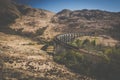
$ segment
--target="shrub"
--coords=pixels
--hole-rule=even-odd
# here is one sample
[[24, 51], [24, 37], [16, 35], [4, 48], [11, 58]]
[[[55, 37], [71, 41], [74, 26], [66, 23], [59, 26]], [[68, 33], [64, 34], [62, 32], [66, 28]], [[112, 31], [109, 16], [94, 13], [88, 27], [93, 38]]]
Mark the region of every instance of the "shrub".
[[86, 73], [89, 74], [89, 69], [90, 71], [89, 67], [91, 67], [88, 65], [91, 65], [90, 61], [88, 61], [87, 58], [86, 60], [84, 55], [79, 53], [80, 52], [71, 51], [70, 49], [70, 51], [59, 54], [54, 55], [54, 60], [59, 63], [62, 64], [63, 64], [74, 71], [79, 73], [86, 74]]

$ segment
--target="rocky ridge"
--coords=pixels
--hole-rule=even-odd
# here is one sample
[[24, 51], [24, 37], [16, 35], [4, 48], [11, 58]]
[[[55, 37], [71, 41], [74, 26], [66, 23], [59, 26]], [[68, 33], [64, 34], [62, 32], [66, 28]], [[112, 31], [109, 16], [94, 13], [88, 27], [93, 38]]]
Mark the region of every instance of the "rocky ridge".
[[[52, 22], [58, 25], [56, 28], [56, 30], [64, 32], [74, 32], [78, 31], [77, 32], [85, 30], [83, 31], [105, 31], [107, 29], [115, 28], [115, 26], [116, 26], [120, 25], [120, 13], [118, 12], [112, 12], [97, 10], [86, 10], [88, 9], [78, 10], [73, 11], [66, 9], [63, 10], [55, 15], [52, 19]], [[120, 28], [118, 27], [116, 28], [118, 29]]]

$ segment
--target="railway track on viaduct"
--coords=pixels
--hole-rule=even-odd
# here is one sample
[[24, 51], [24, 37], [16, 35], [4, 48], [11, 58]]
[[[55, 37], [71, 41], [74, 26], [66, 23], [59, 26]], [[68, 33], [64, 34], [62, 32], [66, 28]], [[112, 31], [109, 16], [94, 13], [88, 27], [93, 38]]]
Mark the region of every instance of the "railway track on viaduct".
[[67, 43], [74, 41], [72, 40], [74, 40], [79, 37], [86, 36], [95, 36], [95, 33], [91, 32], [92, 33], [81, 32], [79, 33], [71, 33], [61, 34], [57, 35], [54, 39], [54, 41], [55, 45], [54, 43], [55, 51], [54, 50], [55, 54], [59, 54], [63, 52], [62, 51], [66, 50], [65, 49], [69, 50], [73, 50], [84, 54], [92, 56], [97, 58], [98, 57], [100, 56], [94, 52], [91, 52], [79, 47], [74, 46]]

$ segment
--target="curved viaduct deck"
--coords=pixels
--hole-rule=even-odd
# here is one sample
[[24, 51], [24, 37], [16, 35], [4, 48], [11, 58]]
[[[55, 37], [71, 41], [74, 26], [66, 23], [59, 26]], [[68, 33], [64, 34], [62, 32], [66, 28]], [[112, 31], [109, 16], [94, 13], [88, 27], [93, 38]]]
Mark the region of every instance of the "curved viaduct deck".
[[54, 40], [55, 44], [54, 46], [55, 48], [55, 54], [60, 53], [61, 53], [67, 49], [67, 50], [71, 50], [69, 49], [83, 53], [87, 55], [94, 56], [95, 57], [99, 57], [99, 55], [95, 54], [97, 53], [87, 51], [81, 48], [74, 46], [73, 46], [67, 43], [73, 41], [74, 39], [82, 36], [95, 36], [95, 34], [91, 32], [92, 33], [79, 32], [81, 33], [69, 33], [57, 35]]

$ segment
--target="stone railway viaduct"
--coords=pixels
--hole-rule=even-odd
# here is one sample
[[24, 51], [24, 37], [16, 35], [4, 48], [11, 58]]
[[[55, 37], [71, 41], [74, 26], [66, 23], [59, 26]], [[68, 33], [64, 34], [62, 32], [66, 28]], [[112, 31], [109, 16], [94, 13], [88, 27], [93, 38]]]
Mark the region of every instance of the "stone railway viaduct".
[[94, 32], [86, 32], [88, 33], [84, 32], [79, 32], [81, 33], [71, 33], [61, 34], [57, 35], [54, 39], [54, 50], [55, 48], [54, 53], [56, 54], [60, 54], [66, 51], [66, 52], [70, 50], [76, 51], [82, 53], [80, 54], [86, 55], [86, 57], [94, 62], [99, 61], [97, 60], [101, 60], [100, 56], [98, 55], [97, 54], [97, 53], [87, 51], [81, 48], [74, 46], [73, 46], [67, 43], [70, 42], [79, 37], [84, 36], [96, 36]]

